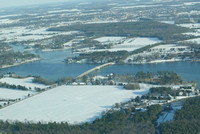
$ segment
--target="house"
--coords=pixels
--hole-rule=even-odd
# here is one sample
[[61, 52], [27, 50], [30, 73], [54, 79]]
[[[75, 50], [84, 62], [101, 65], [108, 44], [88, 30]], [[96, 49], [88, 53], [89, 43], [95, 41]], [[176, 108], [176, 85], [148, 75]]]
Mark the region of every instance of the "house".
[[80, 82], [82, 83], [78, 83], [78, 85], [86, 85], [86, 83]]
[[72, 83], [73, 86], [77, 86], [79, 84], [75, 82]]

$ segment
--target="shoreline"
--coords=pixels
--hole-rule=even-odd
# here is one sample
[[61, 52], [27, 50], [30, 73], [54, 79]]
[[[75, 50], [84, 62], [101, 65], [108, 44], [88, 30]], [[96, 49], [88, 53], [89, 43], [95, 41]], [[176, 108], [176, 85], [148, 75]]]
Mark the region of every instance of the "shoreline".
[[[200, 60], [188, 60], [176, 59], [170, 60], [172, 59], [168, 60], [157, 60], [149, 62], [143, 62], [139, 63], [141, 62], [137, 62], [127, 63], [128, 62], [120, 63], [121, 64], [133, 65], [137, 65], [152, 64], [167, 63], [170, 62], [184, 62], [188, 61], [193, 62], [200, 62]], [[98, 63], [84, 62], [74, 61], [70, 63], [83, 64], [100, 64], [102, 63]], [[105, 63], [104, 63], [102, 64], [107, 64]], [[68, 64], [70, 64], [69, 62]], [[116, 64], [118, 64], [117, 62]]]
[[0, 68], [1, 69], [3, 69], [16, 66], [27, 63], [32, 62], [38, 61], [42, 58], [32, 58], [34, 59], [26, 60], [24, 61], [19, 63], [15, 63], [12, 65], [4, 65], [1, 67]]
[[63, 47], [65, 48], [57, 49], [45, 49], [41, 50], [41, 52], [45, 52], [58, 51], [67, 50], [73, 48], [71, 47]]
[[172, 59], [168, 60], [156, 60], [148, 62], [140, 62], [142, 63], [137, 62], [129, 63], [124, 63], [127, 64], [140, 64], [138, 65], [143, 64], [153, 64], [162, 63], [173, 62], [184, 61], [186, 60], [178, 59]]

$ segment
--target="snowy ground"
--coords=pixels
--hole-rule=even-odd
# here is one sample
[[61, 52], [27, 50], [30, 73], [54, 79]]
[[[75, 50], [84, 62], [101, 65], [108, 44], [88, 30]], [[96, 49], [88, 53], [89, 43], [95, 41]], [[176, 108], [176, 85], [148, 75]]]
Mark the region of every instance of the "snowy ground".
[[171, 24], [175, 24], [175, 21], [159, 21], [162, 23]]
[[80, 12], [80, 10], [78, 9], [74, 9], [66, 10], [68, 9], [64, 10], [56, 10], [48, 11], [48, 13], [56, 13], [69, 12]]
[[47, 39], [55, 36], [62, 35], [71, 35], [79, 32], [75, 31], [63, 32], [55, 32], [47, 31], [45, 30], [49, 28], [32, 29], [24, 27], [12, 27], [10, 28], [5, 28], [0, 31], [0, 40], [6, 39], [5, 40], [7, 41], [5, 42], [18, 41], [34, 41], [43, 39]]
[[186, 35], [187, 35], [200, 36], [200, 32], [190, 32], [186, 33], [182, 33]]
[[19, 99], [21, 100], [28, 97], [29, 95], [33, 95], [37, 93], [34, 91], [24, 91], [15, 89], [1, 88], [0, 89], [0, 101], [1, 99], [0, 104], [1, 106], [5, 106], [3, 105], [8, 103], [8, 99], [9, 100], [13, 100], [13, 101], [11, 101], [9, 102], [10, 104], [14, 102], [14, 99], [15, 100], [19, 100]]
[[139, 56], [144, 57], [149, 57], [155, 54], [165, 55], [168, 54], [176, 54], [188, 52], [191, 52], [190, 48], [187, 46], [183, 46], [175, 44], [166, 44], [164, 45], [160, 45], [150, 48], [151, 51], [146, 51], [136, 54], [131, 55], [126, 58], [124, 62], [127, 63], [136, 64], [149, 63], [153, 63], [170, 62], [179, 61], [182, 59], [174, 59], [174, 58], [167, 60], [160, 59], [156, 59], [152, 61], [148, 62], [146, 60], [139, 62], [131, 61], [133, 62], [128, 61], [136, 58]]
[[0, 99], [16, 99], [21, 98], [22, 99], [28, 96], [28, 94], [32, 95], [30, 94], [34, 94], [37, 92], [31, 91], [24, 91], [15, 89], [14, 91], [14, 89], [0, 88]]
[[112, 47], [114, 48], [111, 48], [111, 51], [115, 51], [124, 50], [131, 51], [144, 47], [148, 45], [152, 45], [160, 42], [162, 41], [157, 38], [145, 38], [139, 37], [137, 38], [131, 38], [126, 40], [121, 44], [119, 44]]
[[188, 47], [187, 46], [183, 46], [175, 44], [167, 44], [163, 45], [159, 45], [152, 48], [150, 49], [154, 50], [158, 50], [162, 49], [163, 51], [163, 49], [167, 51], [173, 49], [178, 49], [183, 48], [187, 49]]
[[24, 79], [13, 78], [7, 77], [9, 78], [4, 78], [0, 79], [0, 82], [5, 83], [7, 83], [11, 85], [19, 85], [27, 87], [27, 88], [31, 88], [33, 91], [35, 87], [38, 88], [39, 88], [43, 89], [49, 87], [41, 84], [37, 84], [32, 82], [33, 78], [33, 77], [24, 78]]
[[127, 38], [129, 39], [122, 37], [100, 37], [102, 38], [94, 39], [102, 43], [103, 44], [108, 44], [110, 43], [114, 45], [109, 49], [91, 49], [85, 48], [80, 50], [80, 51], [85, 52], [103, 51], [120, 51], [124, 50], [129, 51], [133, 51], [146, 46], [155, 44], [160, 42], [162, 41], [157, 38], [147, 38], [143, 37], [131, 38]]
[[200, 23], [189, 23], [187, 24], [178, 24], [178, 26], [189, 28], [190, 28], [193, 29], [191, 28], [197, 29], [195, 28], [200, 28]]
[[137, 8], [141, 8], [154, 7], [158, 7], [163, 5], [136, 5], [134, 6], [125, 6], [115, 7], [113, 8], [122, 9], [128, 9]]
[[196, 38], [192, 39], [183, 41], [184, 42], [195, 43], [200, 44], [200, 38]]
[[184, 2], [184, 5], [188, 6], [197, 5], [195, 4], [200, 4], [200, 2]]
[[172, 106], [173, 110], [167, 111], [162, 112], [157, 121], [159, 124], [162, 123], [169, 121], [172, 121], [174, 117], [174, 115], [176, 111], [181, 109], [182, 108], [182, 104], [177, 104], [180, 102], [175, 102], [171, 104], [173, 105]]
[[148, 93], [149, 89], [137, 90], [133, 91], [129, 90], [125, 90], [121, 87], [117, 86], [61, 86], [42, 93], [20, 102], [0, 110], [0, 119], [5, 120], [12, 120], [25, 121], [25, 119], [36, 122], [41, 121], [47, 122], [54, 121], [59, 122], [66, 121], [71, 124], [78, 123], [87, 122], [92, 122], [95, 118], [100, 117], [101, 112], [112, 107], [116, 103], [126, 101], [130, 98], [135, 98], [136, 96], [140, 96], [144, 94]]
[[3, 24], [9, 24], [16, 23], [20, 20], [16, 20], [4, 19], [0, 19], [0, 25]]
[[110, 43], [111, 41], [111, 43], [123, 41], [122, 40], [126, 38], [124, 37], [116, 37], [112, 36], [114, 37], [110, 36], [106, 36], [108, 37], [102, 37], [95, 39], [93, 39], [103, 44], [104, 43]]

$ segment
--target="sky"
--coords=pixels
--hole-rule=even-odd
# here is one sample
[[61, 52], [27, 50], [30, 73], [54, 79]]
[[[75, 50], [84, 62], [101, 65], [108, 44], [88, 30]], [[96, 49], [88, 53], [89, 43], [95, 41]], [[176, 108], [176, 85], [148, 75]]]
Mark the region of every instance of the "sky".
[[56, 2], [62, 2], [73, 1], [71, 0], [0, 0], [0, 8], [10, 7], [19, 6], [31, 5], [38, 4], [42, 4]]

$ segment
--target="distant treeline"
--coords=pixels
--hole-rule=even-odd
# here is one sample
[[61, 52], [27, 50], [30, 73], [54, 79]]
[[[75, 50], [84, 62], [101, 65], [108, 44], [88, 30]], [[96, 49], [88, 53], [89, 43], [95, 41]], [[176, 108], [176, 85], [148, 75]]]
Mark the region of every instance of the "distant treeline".
[[183, 33], [191, 31], [190, 29], [177, 26], [173, 24], [168, 24], [162, 23], [155, 21], [150, 20], [146, 21], [130, 22], [123, 22], [111, 23], [91, 24], [81, 24], [69, 26], [64, 26], [47, 29], [50, 31], [79, 31], [83, 32], [87, 36], [98, 36], [96, 37], [103, 36], [119, 36], [138, 37], [155, 37], [159, 38], [159, 39], [169, 43], [170, 42], [185, 40], [191, 38], [190, 36], [181, 34], [179, 33]]

